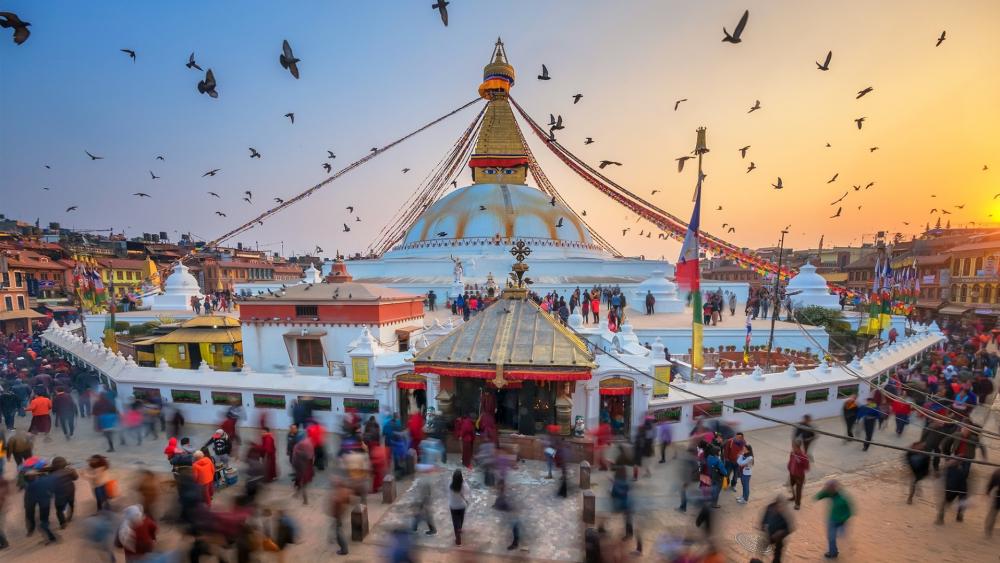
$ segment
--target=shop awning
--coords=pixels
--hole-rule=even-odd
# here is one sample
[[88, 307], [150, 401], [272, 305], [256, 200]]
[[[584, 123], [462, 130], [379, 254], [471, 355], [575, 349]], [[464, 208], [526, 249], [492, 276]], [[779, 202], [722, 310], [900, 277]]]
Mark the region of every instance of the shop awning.
[[599, 388], [599, 394], [603, 396], [612, 396], [631, 395], [633, 390], [632, 387], [611, 387], [607, 388]]
[[960, 305], [947, 305], [949, 306], [942, 307], [939, 311], [940, 314], [949, 315], [961, 315], [967, 312], [971, 307]]
[[30, 309], [26, 309], [24, 310], [6, 311], [0, 312], [0, 321], [41, 318], [46, 318], [46, 315], [42, 314]]
[[[509, 366], [503, 370], [504, 379], [510, 382], [517, 381], [582, 381], [589, 380], [591, 376], [590, 370], [554, 370], [538, 369], [525, 366]], [[422, 364], [414, 366], [414, 371], [421, 374], [428, 373], [451, 377], [460, 377], [493, 380], [497, 375], [495, 366], [478, 367], [473, 366], [434, 364]]]
[[426, 378], [421, 375], [413, 373], [414, 374], [402, 374], [397, 377], [397, 386], [399, 389], [412, 390], [426, 390]]
[[631, 380], [619, 377], [613, 377], [601, 381], [599, 385], [599, 394], [603, 396], [610, 396], [631, 395], [633, 391], [633, 383]]

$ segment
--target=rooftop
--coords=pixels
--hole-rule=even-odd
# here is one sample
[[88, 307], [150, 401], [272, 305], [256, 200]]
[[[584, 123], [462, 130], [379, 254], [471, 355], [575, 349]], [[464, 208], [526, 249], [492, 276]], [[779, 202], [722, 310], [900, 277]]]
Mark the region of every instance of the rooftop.
[[255, 296], [242, 303], [249, 305], [257, 303], [290, 302], [366, 302], [403, 301], [423, 300], [423, 296], [410, 294], [394, 289], [373, 284], [353, 282], [345, 282], [333, 284], [327, 283], [290, 285], [280, 291], [269, 294]]

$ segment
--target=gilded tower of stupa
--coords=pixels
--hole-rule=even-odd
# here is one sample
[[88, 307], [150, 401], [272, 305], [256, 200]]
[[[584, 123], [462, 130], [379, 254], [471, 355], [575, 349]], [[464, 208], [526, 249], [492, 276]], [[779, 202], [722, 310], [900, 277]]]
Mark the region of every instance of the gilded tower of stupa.
[[515, 73], [513, 68], [508, 62], [502, 41], [498, 38], [494, 50], [492, 61], [484, 67], [484, 78], [478, 89], [480, 96], [490, 101], [483, 118], [482, 127], [469, 163], [473, 176], [473, 182], [477, 184], [525, 184], [528, 165], [528, 159], [523, 148], [512, 109], [508, 100], [509, 92], [515, 81]]

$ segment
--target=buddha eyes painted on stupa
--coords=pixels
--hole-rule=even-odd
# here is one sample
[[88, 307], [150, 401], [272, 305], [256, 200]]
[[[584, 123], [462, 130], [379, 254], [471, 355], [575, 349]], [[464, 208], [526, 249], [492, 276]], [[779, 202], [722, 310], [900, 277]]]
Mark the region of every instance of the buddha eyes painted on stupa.
[[503, 173], [506, 175], [511, 175], [515, 173], [515, 171], [516, 170], [507, 168], [508, 169], [503, 169]]

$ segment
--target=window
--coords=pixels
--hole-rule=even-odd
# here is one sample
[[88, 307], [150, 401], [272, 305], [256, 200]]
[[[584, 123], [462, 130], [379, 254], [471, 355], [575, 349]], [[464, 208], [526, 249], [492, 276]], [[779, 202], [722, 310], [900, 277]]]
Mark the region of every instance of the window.
[[185, 360], [186, 358], [187, 346], [183, 344], [179, 345], [178, 346], [178, 356], [180, 360]]
[[827, 389], [808, 390], [805, 395], [805, 403], [819, 402], [826, 401], [829, 395], [829, 390]]
[[11, 296], [7, 296], [4, 298], [5, 304], [5, 310], [9, 311], [13, 310], [13, 301]]
[[796, 395], [793, 391], [792, 393], [776, 394], [771, 396], [771, 406], [774, 408], [793, 405], [795, 404]]
[[972, 262], [971, 258], [967, 258], [962, 261], [963, 265], [962, 270], [962, 276], [969, 276]]
[[2, 285], [5, 286], [9, 286], [10, 283], [9, 274], [8, 272], [4, 272], [3, 274], [2, 272]]
[[952, 276], [958, 276], [960, 271], [960, 266], [961, 260], [957, 259], [955, 259], [952, 265]]
[[218, 406], [223, 406], [238, 405], [242, 404], [242, 394], [238, 392], [211, 391], [211, 396], [212, 404]]
[[960, 288], [959, 298], [958, 301], [963, 303], [967, 302], [967, 294], [968, 296], [967, 290], [968, 290], [967, 286], [963, 284]]
[[24, 310], [25, 308], [24, 296], [20, 295], [17, 296], [18, 309], [20, 310]]
[[285, 395], [263, 394], [253, 393], [254, 407], [256, 408], [285, 409], [286, 406]]
[[297, 361], [297, 365], [308, 367], [320, 367], [324, 365], [323, 358], [323, 351], [321, 343], [318, 339], [296, 339]]
[[171, 398], [174, 403], [197, 404], [201, 404], [201, 398], [200, 391], [195, 390], [171, 389]]
[[22, 287], [23, 285], [23, 276], [21, 272], [15, 272], [15, 286], [18, 287]]
[[119, 271], [115, 272], [115, 275], [116, 279], [120, 281], [123, 280], [123, 273], [120, 269]]
[[975, 265], [973, 273], [977, 276], [979, 272], [983, 270], [983, 258], [978, 256], [975, 260]]
[[318, 306], [313, 305], [309, 306], [305, 305], [295, 305], [295, 315], [298, 317], [314, 317], [318, 316]]

